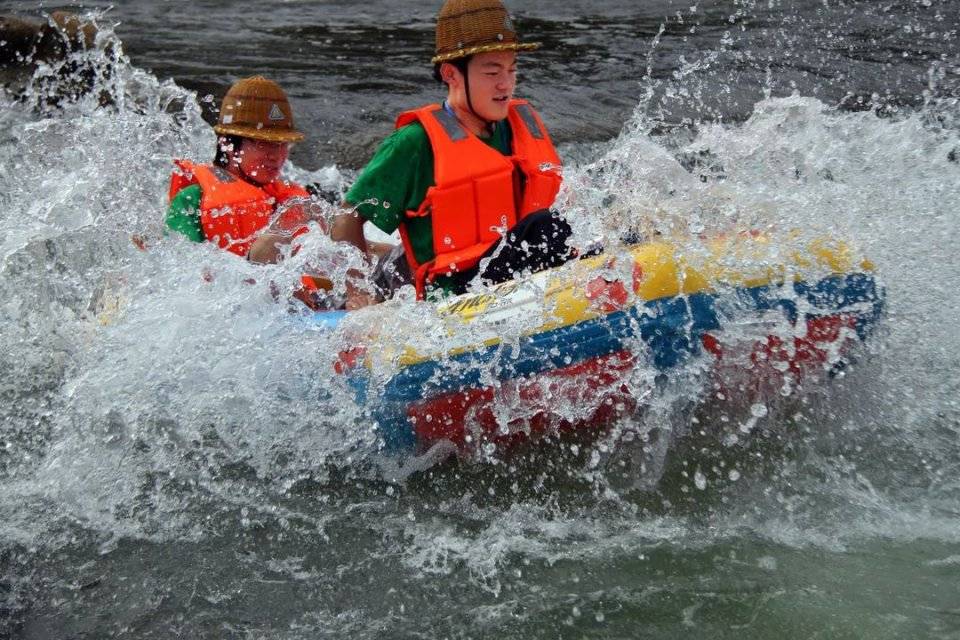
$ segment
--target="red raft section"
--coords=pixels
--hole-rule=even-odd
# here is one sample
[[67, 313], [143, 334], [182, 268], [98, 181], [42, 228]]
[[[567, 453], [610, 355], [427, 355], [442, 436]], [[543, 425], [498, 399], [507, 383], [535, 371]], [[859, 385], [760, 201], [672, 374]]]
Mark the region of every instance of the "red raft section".
[[[500, 447], [510, 447], [544, 434], [584, 430], [599, 431], [612, 422], [632, 414], [641, 401], [632, 394], [628, 383], [636, 368], [637, 357], [627, 351], [621, 351], [520, 380], [505, 381], [499, 388], [474, 388], [438, 396], [410, 405], [406, 413], [419, 445], [426, 448], [441, 440], [448, 440], [462, 449], [469, 449], [483, 442], [491, 442]], [[837, 356], [846, 352], [859, 341], [856, 332], [857, 316], [840, 315], [807, 318], [805, 334], [788, 340], [774, 334], [754, 341], [745, 354], [739, 345], [728, 347], [715, 335], [707, 333], [702, 336], [703, 349], [714, 357], [716, 368], [734, 368], [742, 373], [738, 382], [755, 388], [781, 387], [788, 377], [793, 385], [801, 384], [809, 375], [820, 376], [837, 364]], [[556, 406], [593, 408], [575, 419], [554, 410]], [[520, 410], [506, 422], [497, 413], [497, 407], [505, 404]]]

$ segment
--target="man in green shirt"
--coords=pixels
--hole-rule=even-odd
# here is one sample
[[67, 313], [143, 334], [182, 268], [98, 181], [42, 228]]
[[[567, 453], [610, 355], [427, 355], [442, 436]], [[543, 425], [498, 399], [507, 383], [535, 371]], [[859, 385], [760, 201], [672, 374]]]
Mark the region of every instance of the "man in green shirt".
[[[399, 126], [382, 144], [344, 199], [350, 210], [334, 219], [331, 236], [366, 250], [362, 227], [367, 220], [388, 234], [399, 230], [404, 241], [406, 258], [421, 295], [423, 286], [460, 294], [477, 274], [490, 283], [505, 280], [517, 273], [535, 271], [561, 264], [573, 255], [566, 242], [571, 230], [564, 220], [548, 210], [559, 187], [559, 159], [540, 120], [525, 102], [512, 100], [516, 82], [516, 52], [540, 46], [519, 41], [501, 0], [447, 0], [438, 17], [435, 77], [447, 85], [447, 98], [442, 107], [435, 105], [402, 115]], [[348, 292], [355, 304], [366, 295], [356, 287]], [[459, 234], [460, 225], [477, 227], [473, 236]], [[465, 174], [456, 180], [448, 177], [457, 172]], [[495, 239], [487, 231], [497, 226]]]

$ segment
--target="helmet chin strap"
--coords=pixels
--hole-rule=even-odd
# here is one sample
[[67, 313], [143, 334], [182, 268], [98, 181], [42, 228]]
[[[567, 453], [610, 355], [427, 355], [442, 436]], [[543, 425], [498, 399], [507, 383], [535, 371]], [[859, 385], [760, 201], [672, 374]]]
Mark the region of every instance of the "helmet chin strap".
[[469, 112], [482, 122], [487, 129], [491, 129], [494, 122], [486, 119], [477, 113], [473, 106], [470, 88], [470, 82], [468, 70], [468, 65], [465, 64], [462, 69], [464, 80], [465, 91], [467, 100], [467, 105]]

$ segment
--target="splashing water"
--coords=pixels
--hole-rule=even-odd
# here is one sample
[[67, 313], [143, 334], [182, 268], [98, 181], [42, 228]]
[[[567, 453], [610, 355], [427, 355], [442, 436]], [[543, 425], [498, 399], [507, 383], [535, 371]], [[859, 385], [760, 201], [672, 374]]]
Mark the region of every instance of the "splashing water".
[[[852, 240], [883, 276], [889, 306], [883, 335], [826, 389], [777, 406], [758, 403], [735, 415], [694, 364], [666, 384], [641, 367], [631, 383], [650, 405], [597, 441], [553, 443], [553, 449], [422, 467], [400, 484], [382, 483], [378, 441], [368, 413], [332, 366], [335, 356], [377, 322], [419, 327], [422, 341], [442, 340], [435, 311], [406, 297], [327, 332], [287, 299], [304, 267], [323, 259], [338, 289], [357, 257], [312, 233], [301, 252], [277, 266], [257, 267], [217, 249], [165, 235], [162, 226], [171, 157], [206, 159], [215, 145], [195, 94], [134, 67], [111, 29], [102, 24], [96, 49], [71, 54], [95, 72], [94, 91], [52, 108], [46, 98], [57, 70], [41, 66], [24, 94], [0, 96], [0, 368], [0, 597], [0, 633], [138, 635], [315, 637], [319, 631], [349, 636], [411, 635], [427, 623], [441, 635], [633, 634], [641, 623], [654, 637], [688, 629], [766, 638], [804, 617], [799, 629], [826, 630], [812, 622], [839, 598], [846, 603], [834, 631], [946, 637], [956, 633], [955, 559], [960, 553], [960, 438], [957, 378], [960, 336], [956, 327], [960, 193], [960, 102], [941, 89], [958, 70], [934, 64], [924, 105], [894, 114], [840, 110], [803, 94], [760, 98], [743, 123], [700, 122], [664, 133], [645, 101], [620, 136], [600, 149], [569, 146], [560, 203], [582, 247], [600, 236], [614, 252], [626, 230], [643, 237], [786, 228]], [[718, 60], [709, 56], [663, 84], [648, 78], [651, 96], [690, 95], [691, 73]], [[291, 177], [340, 189], [344, 178], [336, 166], [313, 172], [291, 166]], [[896, 580], [914, 584], [917, 594], [887, 617], [883, 589], [902, 594]], [[519, 325], [506, 328], [505, 350], [524, 333]], [[497, 411], [515, 410], [506, 393]], [[102, 624], [89, 611], [108, 612]]]

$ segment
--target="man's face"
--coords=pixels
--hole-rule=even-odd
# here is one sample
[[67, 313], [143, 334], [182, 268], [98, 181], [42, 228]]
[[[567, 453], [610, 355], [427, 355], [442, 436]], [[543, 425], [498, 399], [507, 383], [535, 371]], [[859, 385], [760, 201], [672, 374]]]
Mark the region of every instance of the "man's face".
[[234, 158], [243, 174], [260, 184], [267, 184], [279, 178], [282, 168], [288, 157], [290, 144], [285, 142], [271, 142], [246, 138], [244, 139], [239, 152]]
[[498, 51], [477, 54], [468, 62], [468, 78], [470, 85], [470, 96], [475, 114], [490, 122], [504, 120], [508, 114], [508, 104], [514, 93], [516, 86], [516, 51]]

